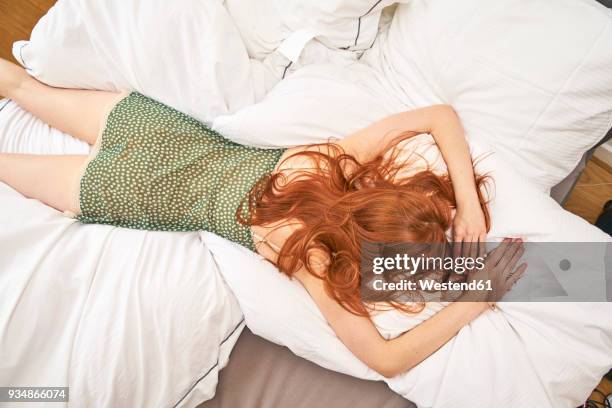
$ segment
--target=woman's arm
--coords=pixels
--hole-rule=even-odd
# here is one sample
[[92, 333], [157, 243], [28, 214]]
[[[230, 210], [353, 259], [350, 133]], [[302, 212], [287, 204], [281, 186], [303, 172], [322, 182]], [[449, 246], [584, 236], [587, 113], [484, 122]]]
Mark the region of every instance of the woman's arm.
[[340, 143], [345, 150], [361, 161], [366, 161], [376, 156], [396, 138], [401, 134], [410, 134], [414, 136], [419, 134], [428, 133], [432, 135], [447, 166], [454, 190], [458, 213], [455, 222], [454, 229], [455, 241], [483, 242], [486, 235], [486, 225], [477, 193], [471, 156], [462, 125], [454, 109], [448, 105], [437, 105], [429, 107], [401, 113], [393, 115], [361, 130], [343, 139]]
[[488, 304], [484, 302], [459, 302], [451, 304], [429, 319], [395, 339], [387, 340], [382, 337], [372, 322], [369, 317], [357, 316], [347, 311], [336, 301], [326, 293], [322, 281], [304, 270], [296, 275], [307, 290], [338, 337], [354, 355], [376, 372], [387, 378], [395, 376], [414, 367], [437, 350], [457, 334], [461, 328], [468, 324], [488, 308]]
[[453, 109], [448, 105], [435, 105], [429, 107], [398, 113], [376, 122], [350, 135], [339, 141], [339, 144], [348, 152], [361, 161], [366, 161], [375, 157], [399, 135], [408, 133], [413, 136], [426, 133], [433, 133], [434, 125], [448, 120], [452, 120], [452, 115], [455, 115]]
[[409, 331], [394, 339], [388, 340], [383, 338], [369, 318], [355, 315], [347, 311], [335, 300], [327, 294], [322, 280], [312, 275], [304, 267], [294, 274], [307, 290], [338, 337], [354, 355], [371, 368], [385, 377], [392, 377], [413, 368], [440, 348], [458, 333], [460, 329], [475, 319], [490, 307], [490, 303], [501, 299], [522, 276], [526, 269], [526, 263], [516, 267], [523, 253], [522, 241], [506, 239], [502, 244], [488, 254], [483, 269], [469, 272], [468, 281], [490, 279], [496, 291], [490, 292], [472, 292], [464, 294], [460, 302], [452, 303], [430, 318]]

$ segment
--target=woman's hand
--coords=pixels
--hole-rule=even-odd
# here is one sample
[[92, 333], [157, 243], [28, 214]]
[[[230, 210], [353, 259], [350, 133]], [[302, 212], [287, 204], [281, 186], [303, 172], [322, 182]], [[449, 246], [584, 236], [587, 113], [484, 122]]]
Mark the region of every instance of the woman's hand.
[[473, 282], [490, 281], [490, 286], [492, 290], [477, 291], [472, 291], [462, 296], [462, 300], [492, 302], [499, 301], [513, 286], [523, 275], [527, 267], [527, 263], [523, 263], [517, 267], [517, 264], [524, 253], [524, 247], [521, 239], [514, 239], [506, 238], [497, 247], [487, 254], [483, 269], [472, 269], [468, 274], [466, 282]]
[[[390, 378], [413, 368], [438, 350], [459, 332], [463, 327], [471, 322], [488, 309], [489, 295], [484, 291], [474, 291], [462, 296], [464, 302], [454, 302], [404, 334], [390, 340], [383, 338], [370, 318], [353, 314], [340, 305], [327, 291], [322, 280], [312, 275], [303, 267], [294, 274], [310, 295], [337, 336], [354, 355], [371, 368], [385, 377]], [[522, 274], [521, 267], [509, 279], [507, 271], [512, 270], [517, 262], [516, 247], [522, 247], [522, 244], [508, 246], [509, 240], [505, 240], [503, 244], [490, 253], [482, 270], [467, 274], [469, 279], [488, 279], [489, 276], [506, 283], [498, 286], [503, 289], [490, 296], [491, 299], [499, 299]], [[514, 253], [509, 247], [515, 248]]]
[[460, 255], [475, 257], [484, 255], [484, 243], [486, 239], [487, 231], [485, 216], [478, 200], [466, 205], [458, 205], [456, 213], [453, 222], [453, 240], [455, 241], [454, 250], [454, 257], [462, 256]]

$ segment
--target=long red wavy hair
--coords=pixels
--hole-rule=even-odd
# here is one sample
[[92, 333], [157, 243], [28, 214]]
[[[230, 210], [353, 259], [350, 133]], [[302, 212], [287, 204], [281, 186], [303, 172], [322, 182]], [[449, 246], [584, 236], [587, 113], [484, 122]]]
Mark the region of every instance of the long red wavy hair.
[[[447, 242], [447, 232], [452, 224], [452, 212], [456, 204], [452, 185], [448, 174], [436, 174], [430, 167], [412, 174], [404, 175], [414, 161], [402, 157], [407, 152], [398, 146], [411, 136], [401, 135], [371, 160], [362, 163], [334, 143], [320, 144], [319, 149], [299, 152], [285, 159], [300, 156], [310, 159], [314, 168], [302, 171], [291, 170], [291, 179], [287, 183], [287, 177], [282, 171], [269, 175], [255, 185], [247, 199], [248, 213], [239, 209], [238, 218], [243, 224], [265, 226], [288, 220], [296, 221], [301, 226], [286, 241], [280, 250], [276, 265], [280, 271], [290, 276], [303, 266], [313, 275], [323, 280], [327, 293], [350, 312], [359, 315], [368, 315], [368, 309], [360, 295], [361, 274], [360, 268], [362, 243], [411, 242]], [[490, 221], [487, 203], [481, 191], [487, 177], [476, 175], [475, 181], [488, 229]], [[311, 256], [316, 251], [319, 255], [323, 253], [329, 261], [325, 273], [316, 272], [311, 263]], [[423, 305], [408, 305], [389, 301], [390, 307], [415, 312], [422, 309]]]

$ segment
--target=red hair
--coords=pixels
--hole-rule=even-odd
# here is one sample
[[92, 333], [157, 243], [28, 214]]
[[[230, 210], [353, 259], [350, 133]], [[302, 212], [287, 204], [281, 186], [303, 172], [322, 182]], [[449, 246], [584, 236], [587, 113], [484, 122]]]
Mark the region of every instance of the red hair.
[[[410, 160], [400, 160], [398, 144], [410, 136], [402, 134], [376, 157], [362, 164], [335, 143], [320, 144], [318, 151], [309, 150], [296, 153], [284, 160], [299, 156], [310, 159], [315, 168], [303, 171], [291, 169], [290, 180], [280, 171], [265, 177], [252, 190], [248, 198], [248, 216], [239, 211], [238, 218], [243, 224], [265, 226], [285, 220], [297, 221], [301, 226], [286, 241], [280, 250], [276, 265], [280, 271], [291, 276], [304, 265], [310, 274], [322, 279], [328, 294], [350, 312], [359, 315], [369, 315], [360, 295], [362, 243], [411, 242], [447, 242], [447, 233], [452, 224], [452, 211], [456, 205], [452, 186], [449, 176], [436, 174], [430, 168], [405, 176], [399, 174], [410, 167]], [[324, 274], [315, 272], [310, 261], [313, 251], [324, 254], [330, 261]], [[487, 177], [476, 175], [475, 181], [488, 229], [490, 224], [488, 209], [480, 188]], [[418, 311], [413, 307], [390, 301], [392, 307], [409, 311]]]

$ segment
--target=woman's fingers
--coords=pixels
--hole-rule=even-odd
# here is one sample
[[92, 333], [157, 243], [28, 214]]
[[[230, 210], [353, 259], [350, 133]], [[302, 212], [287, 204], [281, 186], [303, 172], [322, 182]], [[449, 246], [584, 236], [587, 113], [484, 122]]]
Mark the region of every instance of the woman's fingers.
[[509, 278], [506, 282], [506, 292], [510, 290], [518, 280], [522, 277], [526, 270], [528, 266], [528, 264], [527, 263], [523, 263], [511, 274]]
[[508, 247], [499, 261], [497, 267], [501, 273], [505, 276], [508, 272], [508, 270], [514, 266], [510, 264], [515, 255], [524, 248], [521, 240], [513, 240], [508, 246]]
[[470, 251], [471, 243], [468, 236], [465, 236], [462, 243], [462, 249], [461, 256], [464, 257], [469, 257]]
[[[486, 233], [472, 233], [459, 230], [454, 232], [452, 250], [452, 257], [457, 258], [461, 257], [475, 259], [480, 257], [485, 259], [486, 253]], [[491, 265], [494, 266], [500, 260], [494, 260], [496, 261]], [[504, 243], [510, 242], [510, 239], [505, 239]], [[501, 255], [503, 255], [503, 250]]]
[[478, 257], [483, 258], [485, 257], [486, 253], [486, 233], [482, 233], [478, 238], [478, 244], [479, 242], [478, 249]]
[[469, 242], [469, 245], [466, 257], [473, 259], [477, 258], [478, 254], [478, 248], [479, 244], [477, 235], [472, 235], [468, 238]]
[[[453, 254], [454, 258], [463, 257], [475, 259], [479, 256], [484, 256], [485, 251], [484, 244], [484, 240], [478, 234], [470, 233], [457, 233], [454, 237], [453, 250]], [[483, 247], [481, 250], [481, 242]], [[479, 255], [482, 253], [484, 255]]]
[[454, 241], [452, 254], [453, 258], [457, 258], [461, 256], [462, 252], [462, 244], [464, 237], [463, 233], [457, 232], [455, 230], [453, 238]]
[[490, 252], [488, 253], [487, 260], [487, 264], [491, 267], [495, 267], [507, 249], [511, 240], [510, 238], [505, 238], [501, 243]]
[[512, 275], [513, 271], [525, 252], [525, 248], [521, 245], [519, 248], [513, 255], [505, 266], [504, 269], [504, 275], [508, 278]]

